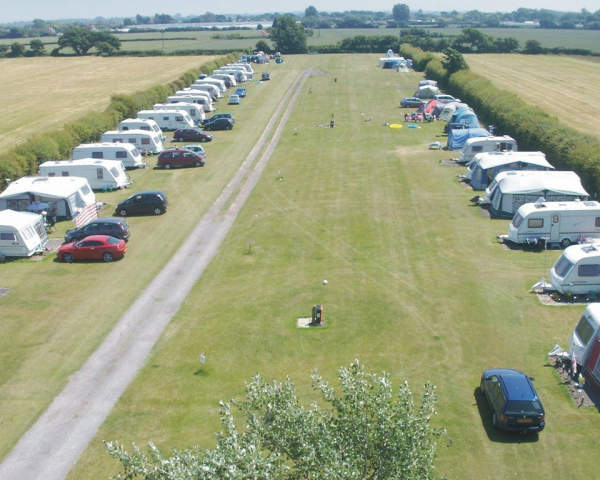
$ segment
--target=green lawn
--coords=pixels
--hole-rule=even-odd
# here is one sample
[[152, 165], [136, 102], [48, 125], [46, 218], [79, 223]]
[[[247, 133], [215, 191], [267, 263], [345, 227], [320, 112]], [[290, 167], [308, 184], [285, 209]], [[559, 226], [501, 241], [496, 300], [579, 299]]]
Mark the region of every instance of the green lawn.
[[[383, 124], [400, 120], [404, 111], [398, 108], [399, 98], [412, 93], [420, 74], [403, 74], [377, 69], [377, 55], [288, 56], [273, 76], [297, 74], [310, 64], [321, 73], [308, 79], [277, 149], [261, 179], [221, 249], [155, 347], [147, 365], [124, 395], [68, 478], [87, 479], [107, 478], [118, 466], [105, 454], [101, 440], [135, 441], [141, 446], [151, 439], [164, 449], [196, 444], [210, 447], [218, 427], [218, 400], [241, 397], [244, 383], [256, 371], [270, 377], [291, 377], [307, 401], [316, 397], [309, 389], [312, 368], [333, 380], [337, 367], [359, 357], [369, 369], [390, 371], [396, 384], [407, 379], [417, 393], [428, 379], [438, 386], [439, 412], [436, 423], [448, 429], [448, 441], [441, 441], [437, 464], [440, 475], [455, 479], [554, 478], [594, 478], [597, 469], [594, 459], [600, 418], [596, 410], [575, 408], [553, 370], [547, 366], [546, 352], [556, 343], [564, 345], [583, 307], [543, 307], [527, 288], [545, 274], [560, 252], [509, 251], [495, 242], [495, 235], [506, 232], [508, 221], [490, 220], [467, 201], [474, 193], [455, 179], [461, 168], [439, 165], [451, 153], [426, 149], [429, 142], [441, 139], [442, 124], [423, 125], [421, 129], [389, 129]], [[494, 433], [486, 406], [475, 395], [482, 369], [498, 366], [518, 367], [533, 376], [547, 411], [547, 429], [537, 437], [524, 438]], [[315, 303], [324, 304], [326, 327], [301, 331], [294, 326], [298, 316], [307, 316]], [[236, 126], [236, 134], [260, 128], [258, 123]], [[278, 98], [284, 85], [274, 83], [266, 87]], [[199, 353], [207, 352], [208, 364], [200, 371]], [[323, 127], [334, 114], [335, 129]]]

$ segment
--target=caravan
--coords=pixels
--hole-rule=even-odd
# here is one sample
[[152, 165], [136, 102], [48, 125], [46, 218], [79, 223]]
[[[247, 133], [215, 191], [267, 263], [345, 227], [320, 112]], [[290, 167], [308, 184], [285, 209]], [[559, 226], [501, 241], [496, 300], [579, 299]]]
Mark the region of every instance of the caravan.
[[137, 112], [138, 118], [151, 120], [158, 124], [162, 130], [171, 130], [173, 131], [182, 128], [193, 128], [195, 125], [193, 121], [186, 111], [175, 109], [168, 110], [162, 109], [160, 110], [144, 110]]
[[538, 245], [542, 246], [546, 244], [559, 244], [564, 248], [583, 239], [600, 238], [600, 203], [595, 201], [575, 201], [571, 202], [545, 202], [527, 203], [519, 207], [508, 229], [508, 235], [498, 236], [503, 240], [518, 244]]
[[553, 289], [562, 294], [569, 295], [596, 295], [600, 294], [600, 243], [586, 243], [588, 244], [572, 245], [565, 249], [563, 253], [554, 264], [549, 272], [550, 281]]
[[156, 133], [143, 130], [130, 130], [128, 131], [108, 131], [101, 135], [101, 142], [124, 143], [129, 143], [137, 147], [142, 152], [145, 154], [156, 154], [162, 152], [165, 148], [161, 139]]
[[202, 95], [200, 91], [190, 90], [192, 91], [180, 91], [184, 93], [178, 93], [174, 95], [167, 97], [167, 103], [177, 103], [181, 102], [190, 103], [194, 103], [199, 105], [203, 108], [204, 112], [210, 112], [215, 110], [212, 100], [208, 96]]
[[217, 73], [213, 73], [209, 78], [215, 78], [224, 81], [227, 88], [238, 85], [233, 75]]
[[213, 85], [219, 89], [221, 93], [223, 93], [227, 90], [227, 86], [223, 80], [216, 79], [218, 78], [205, 77], [205, 78], [197, 80], [193, 83], [200, 84], [208, 84]]
[[166, 138], [163, 133], [157, 122], [152, 119], [148, 118], [143, 118], [138, 116], [136, 119], [131, 118], [125, 119], [120, 122], [118, 128], [119, 131], [126, 131], [139, 129], [140, 130], [152, 131], [159, 135], [163, 142], [167, 139]]
[[8, 209], [0, 212], [0, 257], [29, 257], [36, 253], [40, 253], [44, 251], [48, 240], [43, 217], [38, 214], [27, 212], [19, 212]]
[[511, 137], [506, 135], [504, 136], [477, 137], [468, 139], [459, 153], [459, 157], [455, 162], [468, 165], [476, 154], [491, 152], [509, 152], [518, 150], [516, 141]]
[[222, 97], [222, 93], [218, 87], [212, 84], [207, 83], [203, 83], [203, 81], [199, 80], [190, 85], [190, 90], [198, 90], [208, 92], [211, 97], [213, 101], [217, 101], [218, 99]]
[[131, 181], [125, 172], [122, 162], [114, 160], [110, 160], [87, 158], [82, 159], [62, 161], [46, 161], [39, 166], [39, 175], [45, 177], [82, 177], [87, 179], [92, 189], [105, 191], [110, 190], [122, 189], [130, 185]]
[[122, 162], [124, 167], [128, 169], [135, 168], [143, 168], [146, 166], [139, 151], [135, 146], [128, 143], [119, 144], [109, 143], [93, 143], [89, 144], [82, 144], [74, 148], [71, 159], [76, 160], [86, 158], [114, 160], [118, 160]]
[[205, 118], [205, 114], [202, 106], [192, 102], [178, 102], [174, 103], [167, 103], [163, 104], [161, 103], [153, 105], [153, 110], [182, 110], [186, 112], [190, 117], [194, 123], [199, 124], [203, 122]]
[[246, 75], [244, 70], [240, 69], [233, 68], [227, 67], [222, 67], [213, 71], [213, 74], [225, 74], [233, 76], [233, 77], [237, 83], [242, 83], [247, 81], [248, 79]]

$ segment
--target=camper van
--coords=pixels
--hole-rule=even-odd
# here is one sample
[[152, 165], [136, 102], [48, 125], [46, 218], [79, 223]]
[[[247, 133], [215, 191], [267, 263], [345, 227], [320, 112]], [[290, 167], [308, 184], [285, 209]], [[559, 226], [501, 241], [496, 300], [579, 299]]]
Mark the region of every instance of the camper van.
[[43, 217], [38, 214], [27, 212], [19, 212], [8, 209], [0, 212], [0, 257], [29, 257], [36, 253], [40, 253], [44, 251], [48, 240]]
[[511, 136], [506, 135], [504, 136], [495, 136], [471, 138], [468, 139], [459, 154], [459, 156], [456, 162], [462, 164], [469, 164], [476, 154], [488, 152], [509, 152], [518, 150], [516, 141]]
[[190, 117], [194, 123], [199, 124], [205, 119], [205, 114], [203, 109], [201, 105], [196, 104], [192, 102], [175, 102], [177, 103], [153, 104], [153, 110], [182, 110], [186, 112]]
[[92, 189], [105, 191], [110, 190], [122, 189], [130, 185], [131, 181], [125, 172], [122, 162], [114, 160], [109, 160], [89, 158], [85, 159], [61, 161], [46, 161], [39, 166], [39, 175], [46, 177], [82, 177], [87, 179]]
[[491, 215], [495, 217], [512, 218], [520, 206], [526, 203], [537, 202], [541, 197], [546, 201], [566, 201], [587, 200], [589, 196], [582, 185], [579, 176], [571, 171], [537, 171], [523, 170], [521, 171], [506, 171], [498, 173], [486, 190], [485, 197], [478, 202], [483, 205], [489, 204]]
[[211, 78], [215, 78], [224, 81], [227, 88], [238, 85], [233, 75], [218, 73], [214, 73], [209, 77]]
[[470, 182], [471, 186], [474, 190], [483, 190], [491, 183], [498, 173], [509, 170], [515, 171], [520, 170], [554, 170], [554, 167], [547, 161], [544, 152], [487, 152], [487, 153], [477, 153], [471, 162], [463, 179]]
[[124, 143], [129, 143], [137, 147], [143, 154], [156, 154], [161, 152], [165, 149], [163, 143], [160, 137], [153, 132], [142, 130], [130, 130], [128, 131], [108, 131], [101, 135], [101, 142]]
[[176, 109], [166, 110], [144, 110], [137, 112], [138, 118], [154, 120], [163, 130], [176, 130], [182, 128], [193, 128], [195, 125], [193, 121], [186, 111]]
[[516, 244], [538, 245], [551, 244], [559, 244], [565, 248], [584, 239], [600, 238], [600, 203], [595, 201], [574, 201], [570, 202], [545, 202], [527, 203], [519, 207], [508, 229], [508, 235], [498, 237]]
[[203, 83], [200, 79], [189, 86], [190, 90], [198, 90], [208, 92], [211, 97], [213, 101], [217, 101], [218, 99], [222, 97], [222, 93], [218, 87], [213, 84]]
[[203, 108], [204, 112], [210, 112], [215, 110], [212, 101], [209, 97], [202, 95], [193, 93], [195, 91], [187, 91], [184, 93], [179, 93], [175, 95], [169, 96], [167, 99], [167, 103], [177, 103], [181, 102], [190, 103], [195, 103], [199, 105]]
[[128, 169], [137, 168], [143, 168], [146, 166], [138, 149], [134, 145], [127, 143], [120, 144], [108, 143], [92, 143], [88, 144], [82, 144], [74, 148], [71, 159], [76, 160], [86, 158], [114, 160], [118, 160], [122, 162], [124, 167]]
[[152, 131], [156, 133], [162, 139], [163, 143], [166, 139], [166, 138], [157, 122], [152, 119], [148, 118], [143, 118], [138, 116], [138, 118], [133, 119], [131, 118], [125, 119], [120, 122], [118, 128], [119, 131], [126, 131], [139, 129], [140, 130]]
[[585, 243], [587, 244], [573, 245], [568, 247], [553, 265], [549, 272], [550, 281], [553, 289], [562, 294], [579, 295], [600, 294], [600, 243]]

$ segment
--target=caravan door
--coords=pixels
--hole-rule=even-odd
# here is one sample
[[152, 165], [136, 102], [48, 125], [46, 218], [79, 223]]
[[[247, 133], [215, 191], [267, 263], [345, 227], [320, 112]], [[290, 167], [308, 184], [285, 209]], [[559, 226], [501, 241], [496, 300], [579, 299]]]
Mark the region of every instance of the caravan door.
[[550, 237], [549, 241], [552, 242], [560, 242], [560, 218], [559, 214], [554, 213], [551, 217], [550, 232]]

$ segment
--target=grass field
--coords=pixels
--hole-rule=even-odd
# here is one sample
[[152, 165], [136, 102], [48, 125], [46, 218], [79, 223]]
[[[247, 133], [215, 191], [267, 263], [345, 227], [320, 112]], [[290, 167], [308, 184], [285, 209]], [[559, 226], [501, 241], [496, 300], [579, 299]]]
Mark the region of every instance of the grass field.
[[471, 70], [489, 79], [498, 87], [511, 91], [521, 97], [526, 102], [539, 107], [558, 118], [560, 122], [570, 126], [582, 132], [597, 136], [598, 132], [597, 126], [598, 110], [600, 106], [600, 62], [591, 61], [586, 57], [541, 56], [519, 55], [485, 54], [465, 56]]
[[56, 128], [91, 111], [102, 111], [108, 106], [111, 94], [129, 93], [174, 80], [182, 73], [214, 58], [209, 56], [116, 58], [88, 57], [71, 58], [44, 58], [0, 59], [0, 82], [3, 86], [3, 109], [6, 113], [0, 120], [0, 147], [5, 149], [19, 143], [32, 134]]
[[[449, 442], [441, 442], [437, 465], [440, 475], [455, 479], [556, 478], [594, 478], [597, 470], [594, 455], [600, 419], [596, 410], [576, 408], [545, 356], [555, 343], [565, 344], [583, 306], [547, 307], [526, 291], [543, 275], [561, 252], [528, 252], [507, 250], [495, 242], [495, 234], [505, 233], [508, 221], [490, 220], [468, 203], [474, 192], [455, 180], [460, 168], [439, 165], [450, 153], [426, 149], [429, 142], [440, 139], [441, 124], [428, 124], [419, 129], [390, 130], [383, 124], [400, 120], [404, 112], [397, 107], [399, 97], [412, 93], [420, 75], [413, 73], [402, 75], [375, 68], [377, 55], [289, 56], [257, 103], [241, 105], [240, 112], [255, 121], [240, 124], [233, 132], [239, 149], [249, 146], [248, 130], [260, 130], [256, 111], [268, 113], [273, 98], [279, 98], [289, 79], [310, 65], [322, 73], [309, 78], [273, 158], [217, 256], [155, 348], [146, 367], [128, 389], [69, 478], [76, 479], [107, 478], [117, 467], [102, 448], [101, 440], [134, 441], [142, 445], [151, 439], [163, 448], [213, 444], [218, 424], [218, 400], [242, 396], [244, 382], [256, 371], [270, 377], [291, 377], [307, 401], [316, 397], [308, 390], [313, 367], [332, 380], [338, 367], [358, 357], [372, 370], [388, 369], [396, 384], [406, 378], [417, 392], [427, 379], [437, 384], [439, 396], [438, 424], [447, 427]], [[535, 381], [547, 411], [547, 428], [541, 435], [525, 438], [497, 433], [491, 428], [490, 415], [476, 390], [482, 369], [504, 365], [525, 370]], [[315, 303], [325, 304], [326, 328], [315, 330], [296, 330], [296, 317], [307, 315]], [[87, 265], [77, 270], [43, 261], [49, 279], [58, 273], [71, 284], [81, 271], [90, 278], [106, 265]], [[134, 232], [129, 258], [108, 267], [139, 266], [136, 249], [152, 254], [143, 230]], [[117, 296], [105, 285], [104, 298], [115, 298], [123, 309], [135, 292]], [[199, 352], [207, 352], [208, 365], [199, 372]], [[197, 171], [169, 172], [180, 181]], [[322, 128], [334, 113], [337, 128]], [[167, 222], [175, 216], [170, 211], [164, 218], [143, 220]], [[44, 322], [39, 311], [31, 325]], [[103, 320], [98, 330], [107, 329], [111, 322]], [[255, 102], [257, 93], [252, 91], [247, 100]], [[149, 278], [153, 272], [137, 272]], [[193, 188], [203, 191], [202, 182]]]

